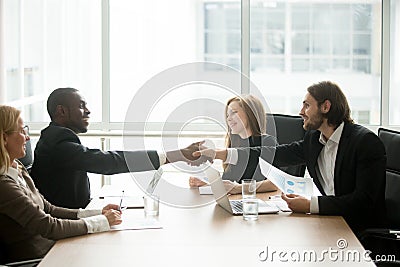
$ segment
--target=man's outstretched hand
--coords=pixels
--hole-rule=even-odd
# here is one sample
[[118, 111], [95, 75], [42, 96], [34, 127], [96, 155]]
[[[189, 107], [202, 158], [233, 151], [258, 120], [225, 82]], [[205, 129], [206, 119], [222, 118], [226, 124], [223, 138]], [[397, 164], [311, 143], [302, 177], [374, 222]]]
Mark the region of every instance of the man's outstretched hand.
[[208, 161], [212, 162], [214, 158], [215, 155], [207, 154], [209, 155], [204, 155], [200, 153], [194, 153], [208, 148], [203, 145], [205, 141], [200, 141], [202, 142], [197, 142], [193, 143], [187, 147], [179, 150], [170, 151], [166, 153], [166, 159], [167, 157], [166, 163], [171, 163], [179, 161], [183, 161], [190, 165], [195, 166], [199, 166], [199, 165]]

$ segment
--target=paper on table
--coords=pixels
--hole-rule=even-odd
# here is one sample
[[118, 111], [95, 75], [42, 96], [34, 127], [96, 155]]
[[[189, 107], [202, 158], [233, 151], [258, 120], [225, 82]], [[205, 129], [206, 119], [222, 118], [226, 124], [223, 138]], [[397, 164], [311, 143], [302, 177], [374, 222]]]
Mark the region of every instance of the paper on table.
[[291, 194], [289, 193], [298, 194], [304, 196], [314, 196], [321, 195], [317, 188], [312, 184], [314, 184], [311, 178], [307, 177], [298, 177], [290, 175], [280, 170], [272, 165], [261, 158], [259, 158], [259, 162], [262, 174], [266, 177], [279, 188], [282, 192]]
[[202, 181], [208, 185], [210, 184], [209, 179], [208, 181], [208, 177], [202, 176], [197, 176], [196, 178], [200, 180], [201, 181]]
[[280, 211], [284, 212], [288, 212], [292, 211], [288, 206], [286, 201], [285, 201], [281, 198], [277, 198], [269, 200], [268, 199], [267, 203], [275, 205]]
[[201, 186], [200, 188], [199, 186], [199, 191], [200, 195], [213, 195], [213, 193], [211, 189], [211, 186]]
[[153, 218], [135, 218], [127, 217], [123, 216], [123, 222], [119, 225], [117, 225], [111, 226], [111, 231], [128, 230], [153, 229], [158, 229], [163, 228], [161, 224], [157, 219]]

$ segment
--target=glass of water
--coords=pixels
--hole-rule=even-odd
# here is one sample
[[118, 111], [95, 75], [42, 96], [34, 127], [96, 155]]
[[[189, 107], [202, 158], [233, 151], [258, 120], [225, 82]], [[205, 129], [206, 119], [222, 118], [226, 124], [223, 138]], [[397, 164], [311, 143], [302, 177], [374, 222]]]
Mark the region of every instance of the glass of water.
[[258, 200], [255, 198], [248, 198], [242, 200], [243, 208], [243, 219], [247, 221], [253, 221], [258, 219]]
[[144, 209], [145, 217], [157, 217], [159, 214], [159, 196], [155, 195], [145, 195], [144, 198]]
[[246, 179], [242, 180], [242, 197], [243, 199], [252, 198], [256, 198], [256, 180], [252, 179]]
[[256, 197], [256, 180], [252, 179], [244, 179], [246, 180], [242, 180], [242, 195], [243, 215], [243, 219], [246, 220], [257, 220], [258, 218], [258, 201]]

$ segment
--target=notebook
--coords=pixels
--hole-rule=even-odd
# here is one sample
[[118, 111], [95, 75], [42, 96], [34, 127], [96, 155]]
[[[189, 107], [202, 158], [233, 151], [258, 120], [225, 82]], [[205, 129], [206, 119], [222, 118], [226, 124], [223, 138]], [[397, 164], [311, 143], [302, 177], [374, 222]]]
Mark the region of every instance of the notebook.
[[[204, 171], [209, 180], [212, 192], [217, 203], [219, 205], [224, 209], [233, 215], [243, 215], [242, 206], [242, 200], [229, 200], [229, 199], [219, 172], [210, 166]], [[270, 205], [264, 201], [258, 198], [259, 205], [258, 212], [260, 214], [272, 214], [276, 213], [280, 210], [275, 206]]]

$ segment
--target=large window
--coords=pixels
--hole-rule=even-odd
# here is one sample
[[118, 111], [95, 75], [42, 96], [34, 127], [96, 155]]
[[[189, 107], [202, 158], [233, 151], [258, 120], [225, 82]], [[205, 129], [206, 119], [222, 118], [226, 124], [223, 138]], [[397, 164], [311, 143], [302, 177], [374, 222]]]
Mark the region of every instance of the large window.
[[[332, 80], [340, 85], [348, 97], [353, 110], [352, 115], [357, 122], [369, 125], [376, 125], [380, 123], [381, 61], [381, 1], [285, 1], [251, 0], [250, 5], [250, 78], [258, 87], [266, 98], [272, 112], [278, 113], [297, 114], [304, 96], [306, 87], [321, 80]], [[208, 38], [210, 32], [219, 32], [213, 39], [214, 49], [221, 58], [225, 58], [225, 63], [233, 67], [237, 67], [236, 63], [228, 60], [239, 47], [232, 46], [232, 39], [240, 21], [233, 10], [240, 11], [240, 4], [219, 2], [205, 3], [206, 8], [212, 5], [214, 13], [222, 22], [225, 18], [226, 27], [222, 30], [211, 23], [205, 23], [205, 37]], [[210, 49], [205, 48], [204, 59], [209, 60]], [[233, 44], [239, 44], [240, 40], [236, 40]], [[212, 20], [211, 16], [205, 18]]]
[[[36, 0], [24, 1], [4, 0], [4, 11], [5, 34], [4, 41], [5, 45], [6, 91], [4, 101], [12, 105], [22, 107], [25, 119], [30, 122], [38, 122], [49, 121], [46, 109], [46, 102], [48, 94], [54, 89], [60, 87], [77, 87], [83, 92], [90, 103], [97, 103], [101, 97], [101, 44], [101, 9], [100, 1], [60, 0]], [[101, 105], [91, 105], [93, 121], [101, 121]]]
[[307, 87], [313, 83], [324, 80], [330, 80], [336, 82], [345, 92], [352, 108], [352, 115], [356, 122], [368, 125], [376, 125], [380, 123], [380, 94], [381, 70], [380, 66], [381, 42], [381, 3], [377, 1], [338, 1], [330, 3], [326, 1], [281, 1], [274, 4], [270, 1], [261, 1], [253, 0], [251, 6], [250, 20], [251, 24], [251, 36], [255, 41], [251, 45], [251, 79], [259, 86], [271, 108], [274, 112], [298, 114]]
[[[5, 43], [6, 90], [2, 94], [3, 102], [22, 107], [27, 120], [34, 123], [48, 121], [45, 104], [48, 94], [55, 88], [65, 86], [78, 87], [87, 98], [92, 114], [92, 125], [92, 129], [110, 129], [110, 123], [122, 122], [131, 99], [143, 84], [156, 74], [176, 65], [199, 61], [215, 62], [225, 64], [239, 70], [250, 69], [248, 75], [265, 97], [272, 112], [292, 114], [297, 114], [307, 85], [323, 80], [333, 80], [343, 88], [352, 107], [354, 117], [357, 122], [368, 125], [379, 125], [381, 121], [381, 69], [382, 1], [377, 0], [321, 1], [285, 1], [251, 0], [249, 16], [241, 13], [241, 1], [176, 0], [168, 1], [157, 0], [145, 1], [115, 0], [111, 1], [49, 0], [16, 1], [2, 0], [4, 4]], [[390, 1], [391, 27], [390, 88], [382, 88], [390, 91], [390, 109], [387, 121], [391, 124], [400, 124], [400, 116], [394, 100], [399, 98], [398, 66], [397, 57], [399, 4], [395, 1]], [[189, 95], [194, 99], [200, 90], [213, 92], [212, 88], [204, 89], [187, 87], [184, 95], [180, 90], [167, 106], [178, 106]], [[248, 32], [250, 48], [242, 47], [243, 29]], [[210, 95], [223, 102], [227, 96], [218, 92]], [[243, 56], [249, 58], [249, 67], [241, 66]], [[162, 117], [152, 116], [152, 122], [160, 121]], [[254, 93], [247, 88], [242, 88], [244, 92]], [[247, 21], [250, 29], [243, 28]]]
[[[356, 122], [372, 127], [379, 125], [395, 128], [400, 125], [400, 110], [397, 106], [397, 101], [400, 97], [400, 61], [398, 56], [400, 15], [400, 2], [392, 0], [339, 0], [335, 1], [315, 0], [242, 0], [137, 0], [28, 0], [1, 0], [4, 8], [0, 20], [5, 30], [0, 40], [4, 46], [4, 57], [0, 58], [0, 67], [5, 67], [5, 86], [0, 93], [0, 102], [21, 108], [25, 119], [35, 134], [49, 122], [46, 107], [46, 99], [53, 89], [66, 86], [78, 88], [86, 98], [91, 112], [90, 130], [118, 130], [123, 131], [125, 116], [132, 99], [147, 81], [159, 73], [177, 65], [200, 61], [222, 63], [245, 73], [256, 85], [268, 104], [270, 111], [275, 113], [298, 114], [307, 86], [322, 80], [331, 80], [337, 82], [345, 92], [352, 108], [352, 115]], [[170, 114], [179, 113], [178, 107], [192, 100], [203, 98], [214, 99], [223, 104], [232, 95], [214, 84], [184, 84], [157, 99], [152, 110], [145, 119], [158, 131]], [[181, 131], [199, 130], [197, 137], [191, 132], [182, 139], [188, 142], [202, 138], [201, 132], [209, 132], [217, 145], [222, 146], [223, 127], [200, 118], [182, 126]], [[95, 134], [95, 138], [87, 136], [81, 139], [87, 146], [115, 149], [123, 149], [122, 139], [118, 137], [101, 139]], [[240, 76], [228, 76], [220, 67], [206, 70], [213, 75], [227, 79], [238, 85], [237, 93], [256, 93], [253, 89], [240, 81]], [[159, 149], [161, 139], [153, 132], [146, 142], [149, 148]], [[193, 103], [190, 109], [202, 111], [213, 109], [215, 107]], [[390, 38], [381, 38], [389, 25], [382, 24], [390, 12]], [[381, 56], [381, 47], [388, 47], [390, 41], [390, 56], [386, 58]], [[211, 112], [223, 115], [222, 104]], [[99, 180], [93, 178], [93, 189], [100, 186]], [[173, 122], [183, 122], [184, 117], [174, 117]], [[149, 95], [158, 88], [148, 88]], [[383, 9], [388, 3], [391, 8]]]
[[[240, 70], [240, 15], [239, 2], [230, 4], [218, 3], [210, 4], [195, 0], [173, 0], [169, 1], [157, 0], [140, 1], [122, 0], [112, 0], [110, 6], [110, 122], [120, 122], [124, 121], [128, 106], [141, 87], [150, 79], [161, 72], [177, 65], [205, 60], [234, 66]], [[223, 102], [228, 98], [220, 89], [205, 85], [195, 86], [186, 85], [168, 92], [165, 96], [160, 95], [159, 102], [155, 103], [155, 111], [147, 118], [152, 122], [164, 122], [167, 115], [174, 112], [174, 108], [178, 107], [187, 101], [206, 96], [218, 99]], [[198, 109], [207, 108], [198, 105]], [[224, 13], [218, 8], [222, 6]], [[224, 34], [224, 38], [219, 37]], [[217, 111], [222, 113], [222, 109]]]
[[216, 62], [228, 65], [239, 70], [241, 69], [240, 61], [241, 47], [241, 25], [240, 2], [224, 2], [206, 2], [203, 4], [204, 20], [204, 47], [203, 60], [206, 61]]
[[390, 88], [389, 117], [389, 125], [400, 125], [400, 110], [399, 106], [400, 92], [400, 52], [398, 48], [400, 45], [400, 1], [391, 1], [390, 12], [391, 10], [390, 33], [390, 44], [391, 48], [390, 53]]

